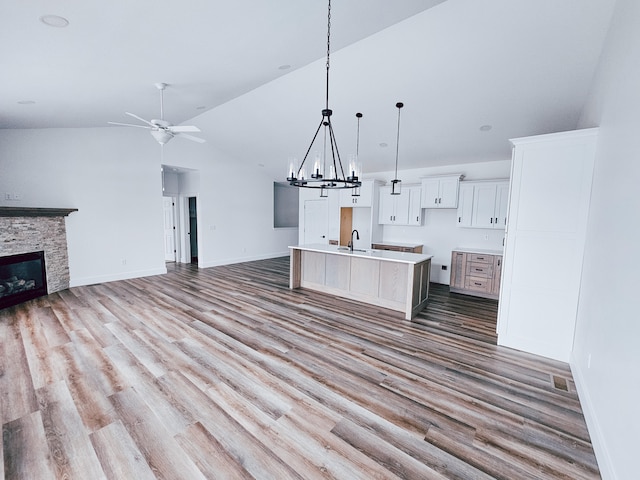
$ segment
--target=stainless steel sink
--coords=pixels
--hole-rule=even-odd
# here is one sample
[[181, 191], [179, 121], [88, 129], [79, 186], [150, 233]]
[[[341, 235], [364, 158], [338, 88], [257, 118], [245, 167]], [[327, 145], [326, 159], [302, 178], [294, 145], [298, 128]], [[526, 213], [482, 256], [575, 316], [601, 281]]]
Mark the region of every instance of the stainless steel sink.
[[[354, 247], [353, 252], [356, 252], [365, 253], [369, 252], [369, 250], [361, 249], [355, 249]], [[340, 246], [342, 247], [338, 247], [338, 250], [341, 251], [350, 251], [352, 250], [348, 247]]]

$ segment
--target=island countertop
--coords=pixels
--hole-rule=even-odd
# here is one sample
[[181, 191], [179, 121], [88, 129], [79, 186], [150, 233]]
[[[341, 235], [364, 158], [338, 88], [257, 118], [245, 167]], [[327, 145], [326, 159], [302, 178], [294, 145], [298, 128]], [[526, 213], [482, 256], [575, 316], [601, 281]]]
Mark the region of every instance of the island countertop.
[[401, 252], [385, 250], [363, 249], [354, 249], [352, 253], [348, 247], [341, 247], [333, 245], [319, 244], [309, 244], [305, 245], [291, 246], [288, 248], [328, 254], [345, 255], [355, 257], [371, 258], [381, 260], [413, 264], [421, 263], [431, 259], [433, 255], [428, 255], [405, 252]]
[[366, 249], [355, 249], [352, 253], [348, 248], [321, 244], [290, 246], [290, 289], [305, 288], [343, 297], [402, 312], [407, 320], [411, 320], [421, 310], [425, 307], [428, 299], [431, 261], [432, 256], [406, 252]]

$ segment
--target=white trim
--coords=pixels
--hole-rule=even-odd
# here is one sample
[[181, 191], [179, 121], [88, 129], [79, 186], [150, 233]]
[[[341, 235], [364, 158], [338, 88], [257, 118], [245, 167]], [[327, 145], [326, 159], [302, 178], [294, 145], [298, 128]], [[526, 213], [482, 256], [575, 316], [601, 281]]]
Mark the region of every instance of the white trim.
[[166, 266], [162, 268], [133, 271], [124, 272], [117, 274], [102, 275], [93, 277], [72, 278], [70, 281], [70, 287], [83, 286], [108, 282], [149, 276], [156, 275], [166, 274], [167, 270]]
[[204, 268], [227, 265], [244, 262], [262, 260], [281, 257], [290, 255], [290, 252], [288, 250], [283, 252], [275, 252], [261, 255], [253, 256], [231, 258], [223, 260], [210, 262], [203, 262], [199, 257], [199, 261], [198, 268]]
[[572, 353], [570, 365], [574, 381], [582, 410], [587, 426], [592, 446], [595, 453], [600, 474], [603, 480], [614, 480], [618, 478], [615, 472], [613, 463], [606, 444], [604, 435], [597, 418], [596, 411], [594, 407], [580, 367], [574, 353]]

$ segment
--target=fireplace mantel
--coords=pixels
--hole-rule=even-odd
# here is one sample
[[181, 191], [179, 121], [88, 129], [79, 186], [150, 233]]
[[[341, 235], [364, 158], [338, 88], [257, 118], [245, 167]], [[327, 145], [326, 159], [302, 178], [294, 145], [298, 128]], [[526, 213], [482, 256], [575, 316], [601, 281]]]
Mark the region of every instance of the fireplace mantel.
[[14, 207], [0, 206], [0, 217], [61, 217], [68, 216], [69, 214], [79, 210], [74, 208], [47, 208], [25, 207]]

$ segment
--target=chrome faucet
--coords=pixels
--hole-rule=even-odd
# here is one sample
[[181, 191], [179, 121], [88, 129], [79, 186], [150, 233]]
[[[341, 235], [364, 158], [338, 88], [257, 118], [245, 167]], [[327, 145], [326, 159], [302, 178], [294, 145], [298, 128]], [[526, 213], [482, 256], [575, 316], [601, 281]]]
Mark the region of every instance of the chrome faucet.
[[354, 249], [354, 243], [353, 236], [354, 232], [356, 235], [356, 239], [359, 240], [359, 233], [355, 228], [351, 233], [351, 240], [348, 245], [351, 253]]

